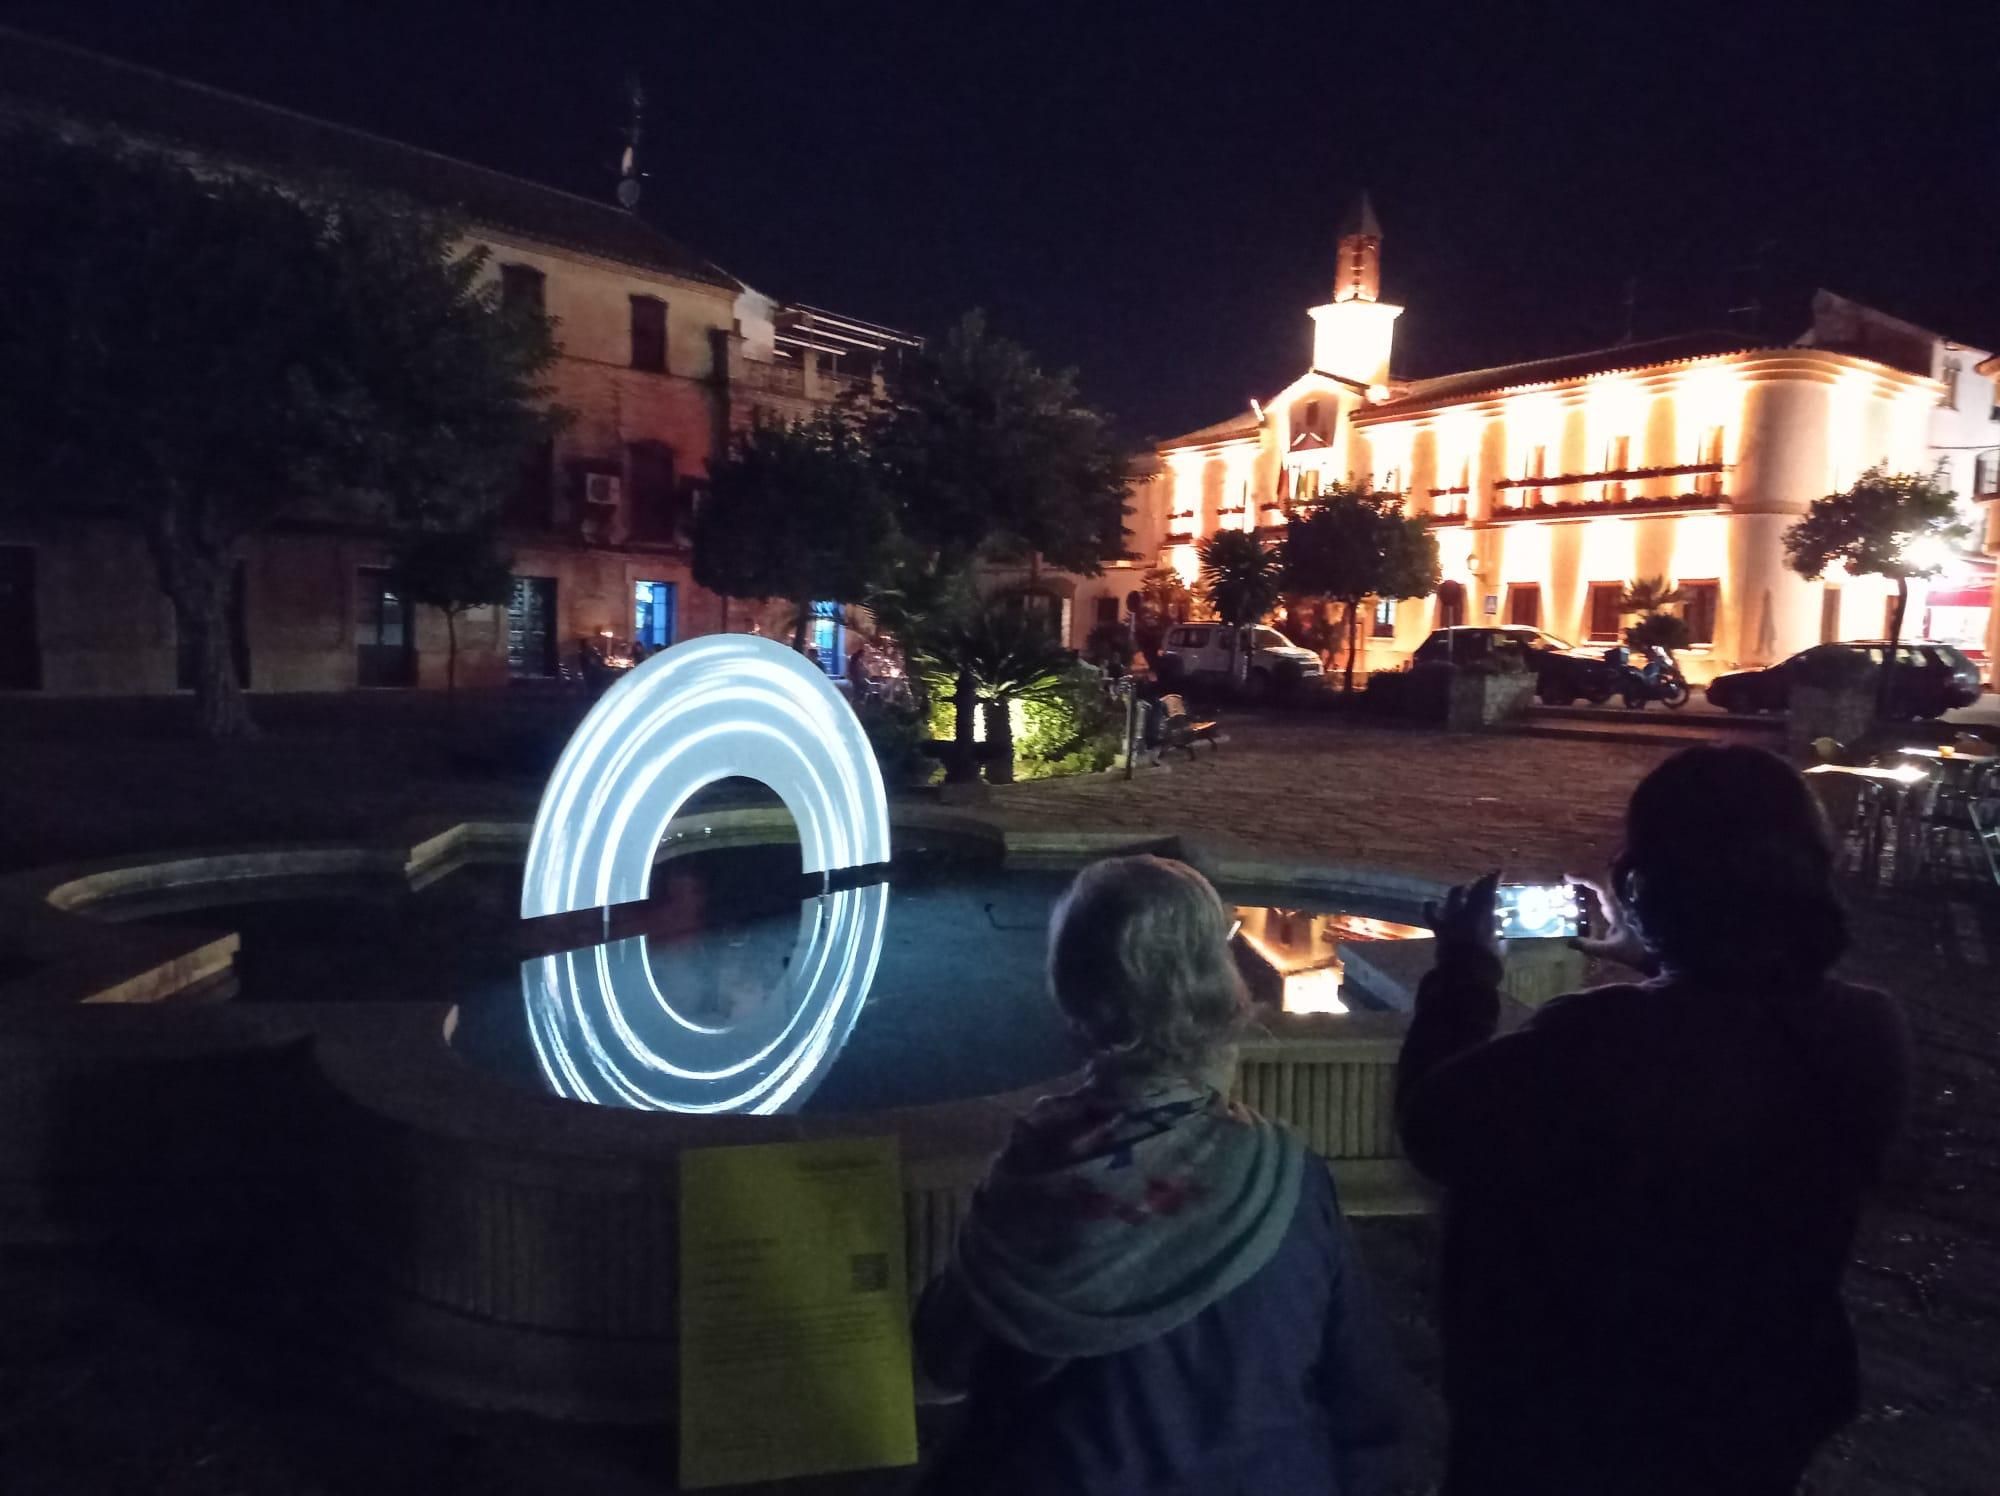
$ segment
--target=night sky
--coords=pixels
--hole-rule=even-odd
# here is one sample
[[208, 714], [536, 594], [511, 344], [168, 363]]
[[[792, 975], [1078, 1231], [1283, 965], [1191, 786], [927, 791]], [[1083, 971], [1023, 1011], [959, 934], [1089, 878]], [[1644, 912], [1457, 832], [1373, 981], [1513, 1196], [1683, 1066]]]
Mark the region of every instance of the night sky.
[[1233, 413], [1302, 371], [1308, 345], [1305, 307], [1326, 298], [1338, 223], [1357, 189], [1370, 188], [1385, 228], [1384, 297], [1404, 303], [1397, 372], [1418, 375], [1604, 345], [1626, 333], [1628, 280], [1638, 337], [1729, 324], [1728, 308], [1757, 298], [1773, 336], [1799, 331], [1804, 293], [1822, 283], [1973, 343], [2000, 343], [2000, 5], [1919, 5], [1149, 5], [1080, 0], [1042, 5], [573, 0], [568, 5], [336, 4], [326, 0], [0, 0], [7, 23], [594, 196], [612, 191], [627, 72], [650, 96], [645, 215], [770, 293], [932, 334], [973, 305], [1052, 364], [1078, 366], [1086, 392], [1135, 436], [1164, 436]]

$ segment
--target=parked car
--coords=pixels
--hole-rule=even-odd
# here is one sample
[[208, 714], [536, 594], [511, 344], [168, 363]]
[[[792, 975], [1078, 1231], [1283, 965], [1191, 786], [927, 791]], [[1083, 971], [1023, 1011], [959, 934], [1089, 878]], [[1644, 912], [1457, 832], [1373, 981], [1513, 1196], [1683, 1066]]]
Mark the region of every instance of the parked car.
[[1444, 663], [1471, 664], [1503, 652], [1516, 651], [1536, 677], [1536, 697], [1549, 705], [1565, 705], [1581, 697], [1595, 703], [1606, 702], [1618, 687], [1619, 671], [1599, 649], [1579, 648], [1537, 628], [1525, 625], [1463, 626], [1436, 629], [1413, 654], [1412, 664]]
[[[1900, 644], [1886, 713], [1893, 717], [1927, 718], [1977, 703], [1983, 689], [1977, 668], [1968, 657], [1953, 645], [1921, 640]], [[1811, 678], [1834, 655], [1853, 657], [1879, 669], [1889, 657], [1887, 640], [1834, 642], [1814, 646], [1768, 668], [1729, 673], [1715, 678], [1706, 689], [1710, 703], [1736, 715], [1786, 710], [1792, 685]]]
[[1247, 646], [1250, 652], [1244, 686], [1254, 699], [1265, 696], [1289, 673], [1301, 681], [1319, 679], [1325, 670], [1317, 653], [1296, 645], [1276, 629], [1262, 625], [1239, 630], [1215, 623], [1178, 625], [1169, 631], [1160, 653], [1158, 672], [1162, 680], [1171, 683], [1207, 678], [1220, 680], [1233, 677], [1237, 649]]

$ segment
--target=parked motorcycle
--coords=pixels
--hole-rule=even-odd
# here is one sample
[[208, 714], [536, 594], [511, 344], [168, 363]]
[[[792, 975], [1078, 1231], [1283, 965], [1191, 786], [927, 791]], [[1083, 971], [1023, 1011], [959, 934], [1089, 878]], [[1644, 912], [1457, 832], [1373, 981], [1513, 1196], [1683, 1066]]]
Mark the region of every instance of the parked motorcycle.
[[1670, 652], [1660, 645], [1652, 645], [1646, 649], [1640, 663], [1635, 663], [1633, 653], [1621, 646], [1606, 652], [1606, 659], [1616, 670], [1615, 692], [1621, 695], [1627, 709], [1642, 710], [1648, 702], [1659, 701], [1670, 710], [1678, 710], [1689, 701], [1689, 688]]

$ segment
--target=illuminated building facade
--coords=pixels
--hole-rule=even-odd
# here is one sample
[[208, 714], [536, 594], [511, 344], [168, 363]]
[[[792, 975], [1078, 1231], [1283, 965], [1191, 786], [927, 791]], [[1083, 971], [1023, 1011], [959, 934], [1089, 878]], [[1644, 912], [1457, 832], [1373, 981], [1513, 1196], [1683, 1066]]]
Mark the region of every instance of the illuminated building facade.
[[[1193, 581], [1199, 540], [1221, 529], [1257, 530], [1277, 539], [1290, 509], [1338, 481], [1395, 493], [1432, 524], [1444, 580], [1431, 598], [1377, 601], [1364, 625], [1366, 669], [1398, 666], [1434, 627], [1460, 623], [1530, 623], [1574, 642], [1614, 643], [1622, 634], [1617, 595], [1628, 581], [1659, 576], [1680, 587], [1695, 646], [1685, 661], [1693, 677], [1773, 662], [1822, 639], [1881, 637], [1894, 586], [1881, 578], [1833, 576], [1811, 584], [1786, 567], [1781, 535], [1815, 498], [1850, 485], [1867, 467], [1940, 474], [1956, 488], [1971, 520], [1983, 517], [1974, 500], [2000, 487], [2000, 432], [1993, 381], [2000, 362], [1823, 292], [1814, 305], [1814, 329], [1795, 343], [1775, 345], [1726, 332], [1701, 333], [1424, 379], [1399, 379], [1390, 372], [1398, 306], [1380, 299], [1382, 229], [1364, 197], [1341, 237], [1331, 300], [1311, 310], [1312, 363], [1293, 383], [1239, 415], [1164, 443], [1137, 502], [1162, 535], [1161, 560]], [[1913, 583], [1908, 638], [1931, 622], [1977, 655], [1994, 649], [1991, 559], [1962, 554], [1934, 584]]]
[[[731, 433], [758, 419], [794, 420], [877, 382], [919, 340], [865, 321], [781, 302], [756, 290], [634, 213], [636, 179], [628, 175], [617, 202], [596, 201], [74, 49], [0, 29], [0, 119], [64, 133], [100, 133], [249, 175], [336, 177], [445, 211], [465, 226], [466, 246], [483, 248], [500, 295], [553, 316], [559, 357], [545, 375], [551, 399], [573, 414], [567, 429], [529, 459], [499, 518], [515, 577], [507, 604], [473, 609], [458, 622], [458, 682], [482, 687], [551, 677], [576, 666], [584, 639], [617, 659], [631, 643], [657, 649], [692, 636], [780, 624], [778, 609], [725, 601], [695, 584], [687, 528], [712, 460]], [[444, 686], [448, 648], [445, 620], [435, 610], [407, 607], [388, 585], [392, 537], [366, 513], [299, 513], [238, 546], [230, 622], [239, 679], [256, 692]], [[11, 521], [0, 527], [0, 692], [166, 693], [191, 683], [194, 662], [134, 529], [80, 507], [60, 524]], [[840, 618], [814, 619], [828, 639], [819, 656], [831, 675], [846, 669]]]

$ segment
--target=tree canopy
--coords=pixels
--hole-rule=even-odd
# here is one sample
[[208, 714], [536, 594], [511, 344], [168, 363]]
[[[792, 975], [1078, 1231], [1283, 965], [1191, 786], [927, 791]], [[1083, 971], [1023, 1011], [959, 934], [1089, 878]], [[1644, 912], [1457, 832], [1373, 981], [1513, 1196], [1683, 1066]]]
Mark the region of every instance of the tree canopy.
[[1127, 487], [1126, 458], [1103, 417], [1080, 400], [1071, 372], [1045, 373], [1025, 349], [988, 331], [982, 315], [969, 313], [939, 344], [907, 362], [885, 401], [869, 414], [868, 437], [894, 495], [902, 533], [946, 571], [980, 559], [1042, 558], [1063, 570], [1092, 575], [1123, 553]]
[[163, 154], [14, 130], [4, 140], [9, 169], [0, 183], [0, 235], [8, 245], [9, 287], [0, 321], [0, 385], [9, 390], [7, 420], [0, 424], [0, 502], [43, 515], [94, 514], [132, 523], [145, 538], [181, 628], [201, 646], [197, 693], [206, 729], [222, 734], [249, 726], [228, 660], [225, 577], [244, 538], [305, 510], [405, 523], [450, 523], [496, 504], [514, 480], [523, 453], [561, 419], [541, 406], [541, 375], [554, 356], [551, 323], [499, 305], [480, 250], [465, 251], [451, 226], [404, 203], [188, 166]]
[[1352, 690], [1360, 603], [1371, 597], [1400, 598], [1425, 596], [1435, 590], [1441, 577], [1437, 546], [1424, 519], [1404, 513], [1402, 497], [1335, 484], [1289, 519], [1284, 543], [1286, 592], [1341, 601], [1347, 606], [1346, 688]]
[[1240, 626], [1257, 622], [1276, 604], [1283, 588], [1283, 558], [1281, 549], [1267, 546], [1253, 533], [1246, 531], [1220, 531], [1203, 540], [1198, 551], [1203, 589], [1218, 617], [1227, 625]]
[[500, 548], [491, 532], [483, 528], [415, 531], [400, 542], [390, 568], [389, 588], [408, 604], [433, 607], [445, 617], [448, 635], [447, 690], [455, 693], [458, 644], [457, 619], [469, 609], [508, 602], [512, 588], [512, 558]]
[[761, 423], [739, 433], [710, 468], [708, 496], [696, 512], [692, 529], [694, 580], [722, 596], [738, 598], [780, 597], [800, 605], [794, 647], [801, 639], [810, 601], [863, 602], [873, 595], [893, 569], [896, 531], [888, 494], [859, 429], [841, 413], [825, 413], [794, 424]]
[[1847, 490], [1814, 500], [1806, 515], [1786, 530], [1784, 543], [1789, 564], [1802, 575], [1815, 581], [1836, 563], [1843, 563], [1850, 574], [1883, 576], [1904, 583], [1910, 578], [1935, 574], [1945, 560], [1945, 548], [1966, 533], [1954, 507], [1955, 494], [1924, 475], [1891, 473], [1871, 468]]
[[[1814, 500], [1806, 515], [1787, 529], [1783, 539], [1789, 565], [1810, 580], [1816, 580], [1838, 562], [1852, 575], [1880, 575], [1896, 582], [1896, 601], [1889, 624], [1890, 644], [1900, 642], [1907, 608], [1909, 578], [1936, 575], [1948, 558], [1951, 544], [1966, 534], [1954, 508], [1955, 494], [1924, 475], [1888, 473], [1872, 467], [1847, 490]], [[1878, 708], [1888, 702], [1897, 653], [1892, 647], [1877, 682]]]

